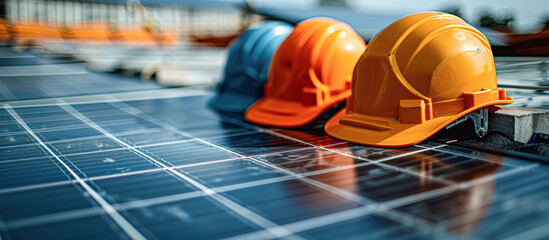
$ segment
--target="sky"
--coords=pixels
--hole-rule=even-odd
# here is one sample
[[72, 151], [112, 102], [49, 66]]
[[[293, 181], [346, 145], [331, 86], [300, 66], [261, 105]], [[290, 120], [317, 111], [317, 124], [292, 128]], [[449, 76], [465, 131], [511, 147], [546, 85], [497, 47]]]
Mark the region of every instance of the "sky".
[[[514, 26], [520, 32], [531, 32], [537, 30], [542, 19], [549, 19], [549, 0], [452, 0], [416, 0], [412, 1], [406, 0], [347, 0], [347, 3], [353, 8], [365, 12], [374, 12], [378, 13], [382, 12], [407, 14], [420, 11], [437, 10], [446, 9], [452, 6], [459, 6], [461, 11], [466, 19], [471, 23], [476, 23], [480, 13], [484, 10], [489, 10], [494, 13], [503, 15], [511, 12], [515, 19]], [[257, 4], [264, 7], [286, 7], [291, 6], [296, 8], [305, 7], [313, 7], [318, 4], [318, 0], [256, 0]]]

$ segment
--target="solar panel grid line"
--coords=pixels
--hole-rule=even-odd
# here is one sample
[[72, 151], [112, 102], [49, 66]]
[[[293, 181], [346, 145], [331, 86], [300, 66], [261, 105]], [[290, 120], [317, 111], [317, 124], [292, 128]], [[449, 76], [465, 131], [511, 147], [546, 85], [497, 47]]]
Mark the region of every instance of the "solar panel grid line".
[[220, 188], [220, 190], [221, 190], [221, 189]]
[[[39, 144], [42, 148], [40, 149], [44, 149], [44, 146], [47, 147], [47, 152], [52, 155], [57, 159], [61, 161], [64, 165], [63, 166], [67, 165], [67, 167], [71, 166], [79, 172], [83, 177], [87, 177], [85, 173], [78, 168], [74, 163], [61, 154], [61, 152], [56, 149], [53, 145], [49, 145], [49, 147], [44, 141], [40, 140]], [[33, 130], [32, 134], [41, 136], [39, 138], [39, 139], [47, 139], [39, 132], [34, 132]], [[65, 159], [66, 161], [67, 159], [68, 164], [61, 160], [60, 157]], [[55, 154], [51, 149], [52, 148], [59, 154]], [[32, 131], [31, 127], [28, 128]], [[72, 167], [71, 170], [72, 172]]]
[[[331, 193], [335, 195], [352, 201], [361, 204], [370, 204], [374, 202], [359, 195], [345, 191], [315, 180], [300, 176], [300, 175], [265, 162], [252, 157], [251, 160], [289, 175], [294, 177], [299, 180], [318, 188], [322, 189]], [[159, 122], [159, 125], [164, 126], [168, 129], [172, 129], [174, 131], [185, 133], [176, 128], [172, 127], [172, 126], [154, 118], [154, 117], [148, 115], [144, 115], [147, 117]], [[299, 141], [308, 145], [310, 145], [316, 148], [323, 149], [327, 150], [327, 148], [321, 147], [289, 137], [288, 138], [295, 141]], [[222, 147], [215, 145], [213, 145], [223, 150], [227, 151], [243, 156], [243, 155]], [[407, 218], [409, 215], [402, 213], [404, 214], [397, 214], [402, 218]], [[131, 114], [135, 114], [142, 111], [135, 109]], [[422, 222], [419, 218], [416, 222], [420, 223]], [[350, 155], [350, 157], [356, 158], [356, 156]], [[428, 149], [424, 150], [420, 150], [419, 152], [429, 150]], [[370, 160], [364, 159], [368, 162], [372, 162]], [[429, 225], [424, 223], [423, 226], [427, 226]], [[430, 179], [430, 176], [425, 177]], [[442, 147], [442, 145], [436, 147]], [[414, 155], [414, 152], [410, 153]], [[142, 112], [142, 114], [147, 114], [145, 113]], [[189, 133], [188, 135], [192, 137]], [[434, 180], [439, 180], [435, 178]], [[440, 180], [445, 182], [445, 180]]]
[[[454, 151], [449, 150], [444, 147], [431, 148], [427, 146], [424, 146], [420, 144], [417, 144], [418, 147], [427, 149], [443, 153], [446, 153], [458, 156], [463, 156], [479, 160], [479, 156], [471, 154]], [[499, 162], [488, 157], [484, 157], [483, 159], [482, 157], [482, 161], [490, 162], [499, 164]], [[511, 163], [504, 162], [505, 165], [516, 166]], [[535, 164], [537, 163], [533, 163], [531, 164]]]
[[[360, 204], [363, 206], [375, 206], [376, 208], [384, 205], [385, 204], [380, 204], [373, 200], [368, 199], [357, 194], [340, 189], [318, 181], [306, 177], [314, 174], [296, 174], [292, 172], [275, 166], [271, 166], [271, 167], [283, 172], [317, 188], [327, 191], [335, 195]], [[408, 214], [397, 211], [391, 211], [391, 209], [387, 209], [392, 215], [396, 215], [399, 221], [405, 220], [414, 219], [415, 224], [419, 225], [425, 228], [430, 228], [431, 226], [427, 223], [421, 219], [412, 216]], [[373, 164], [370, 162], [365, 162], [364, 166], [365, 165]], [[419, 198], [413, 200], [415, 201], [422, 200]], [[358, 164], [356, 165], [352, 165], [352, 167], [356, 168]], [[263, 164], [269, 166], [272, 164]], [[260, 162], [264, 161], [256, 160]], [[315, 174], [321, 174], [320, 172]]]
[[[294, 234], [283, 228], [279, 228], [277, 224], [238, 204], [227, 198], [180, 172], [170, 169], [164, 164], [137, 149], [132, 150], [147, 158], [156, 164], [167, 170], [171, 173], [196, 187], [213, 199], [226, 207], [245, 219], [263, 228], [273, 228], [269, 231], [276, 237], [282, 234], [286, 236]], [[61, 107], [74, 116], [94, 128], [116, 141], [129, 148], [131, 146], [119, 139], [101, 127], [79, 112], [71, 106], [67, 104], [68, 105], [61, 105]], [[300, 239], [299, 237], [295, 237], [295, 239]]]
[[[76, 141], [85, 140], [94, 140], [103, 139], [105, 136], [89, 136], [64, 139], [50, 141], [46, 141], [46, 143], [50, 144], [67, 143], [71, 143]], [[149, 144], [131, 146], [134, 147], [144, 147], [159, 146], [194, 141], [193, 139], [181, 139], [183, 140], [178, 140], [166, 142], [162, 142]], [[121, 146], [120, 148], [104, 149], [92, 151], [71, 153], [66, 153], [62, 156], [73, 156], [85, 154], [102, 152], [119, 150], [125, 148]], [[15, 147], [33, 146], [37, 143], [27, 143], [29, 144], [24, 144], [5, 146], [1, 146], [0, 149], [5, 149]], [[116, 133], [120, 137], [127, 135], [135, 134], [131, 132], [124, 132], [122, 133]], [[13, 161], [20, 161], [36, 159], [36, 157], [32, 158], [18, 159], [10, 160]]]
[[[400, 168], [385, 164], [383, 162], [394, 158], [387, 159], [383, 159], [378, 161], [372, 161], [368, 159], [353, 155], [345, 153], [329, 148], [322, 146], [317, 146], [313, 144], [282, 134], [278, 133], [278, 132], [260, 127], [254, 127], [259, 131], [282, 137], [314, 147], [328, 151], [341, 154], [350, 157], [373, 163], [375, 165], [395, 170], [400, 172], [404, 172], [416, 176], [423, 177], [419, 173], [407, 170], [407, 169]], [[439, 182], [449, 184], [453, 184], [446, 180], [431, 176], [425, 176], [430, 180], [435, 182]], [[403, 154], [401, 157], [409, 155], [410, 154]], [[437, 146], [437, 147], [442, 147], [446, 145]], [[411, 152], [411, 154], [418, 153], [416, 152]], [[429, 150], [428, 148], [424, 151]], [[423, 151], [418, 151], [421, 152]]]
[[[296, 233], [333, 224], [361, 217], [366, 215], [384, 211], [414, 203], [439, 196], [443, 196], [457, 191], [461, 189], [465, 189], [470, 186], [480, 184], [491, 181], [496, 177], [493, 176], [487, 176], [472, 181], [466, 184], [452, 185], [438, 189], [433, 190], [387, 201], [376, 205], [367, 205], [359, 208], [347, 210], [300, 221], [295, 222], [284, 225], [287, 228]], [[228, 239], [262, 239], [265, 235], [263, 229], [255, 232], [232, 237]], [[515, 174], [534, 167], [536, 166], [531, 166], [527, 167], [514, 169], [497, 177], [501, 178]], [[438, 228], [437, 231], [443, 231], [443, 228]]]
[[[180, 169], [211, 164], [226, 162], [242, 159], [245, 159], [249, 157], [242, 156], [240, 157], [196, 163], [187, 164], [164, 168], [143, 170], [121, 173], [111, 174], [99, 176], [90, 177], [86, 177], [83, 181], [91, 181], [98, 180], [121, 177], [140, 174], [147, 173], [169, 169]], [[0, 194], [13, 193], [13, 192], [22, 191], [33, 189], [36, 189], [73, 183], [72, 179], [65, 181], [59, 181], [55, 182], [45, 183], [8, 188], [0, 189]], [[71, 156], [75, 156], [84, 154], [95, 153], [104, 153], [104, 152], [120, 150], [129, 148], [121, 148], [119, 149], [100, 150], [98, 151], [89, 152], [70, 154], [63, 154], [64, 157]], [[280, 152], [264, 154], [254, 155], [254, 157], [258, 157], [282, 153], [297, 151], [302, 151], [300, 150], [289, 150]], [[22, 159], [2, 161], [2, 163], [11, 162], [11, 161], [15, 162], [42, 158], [44, 157], [36, 157], [34, 158]], [[317, 170], [318, 174], [325, 173], [331, 171], [318, 171]], [[340, 168], [335, 168], [335, 170], [347, 169], [347, 167], [342, 167]], [[315, 171], [310, 173], [307, 173], [307, 175], [315, 175]], [[363, 166], [365, 164], [356, 164], [355, 167], [359, 166]], [[139, 147], [150, 146], [148, 145], [137, 146]], [[157, 145], [156, 143], [151, 145]]]
[[[82, 180], [87, 181], [91, 181], [134, 175], [153, 172], [157, 171], [161, 171], [164, 169], [179, 169], [189, 167], [204, 165], [222, 162], [231, 161], [239, 159], [245, 159], [245, 157], [238, 157], [240, 158], [227, 159], [215, 161], [201, 163], [170, 167], [169, 168], [145, 170], [133, 172], [120, 173], [95, 177], [89, 177]], [[223, 192], [246, 188], [284, 181], [296, 178], [293, 176], [289, 177], [285, 176], [283, 177], [273, 178], [251, 182], [242, 183], [215, 188], [216, 192]], [[371, 165], [371, 162], [363, 162], [357, 164], [337, 167], [330, 169], [320, 170], [304, 173], [303, 173], [298, 177], [305, 177], [328, 173], [341, 170], [354, 168], [362, 166]], [[35, 188], [40, 188], [48, 186], [50, 184], [46, 184], [42, 185], [39, 184], [34, 187], [32, 186], [26, 186], [18, 188], [6, 189], [0, 190], [0, 194], [7, 193]], [[64, 184], [69, 184], [74, 181], [65, 181], [51, 184], [53, 186]], [[279, 153], [274, 153], [272, 154], [266, 154], [269, 155], [274, 155]], [[295, 151], [302, 151], [300, 150], [292, 150]]]
[[[145, 113], [139, 110], [128, 105], [127, 109], [134, 109], [134, 113], [137, 112], [141, 112], [141, 115], [135, 115], [136, 117], [140, 117], [144, 119], [148, 119], [161, 126], [169, 130], [180, 133], [189, 137], [197, 139], [197, 140], [222, 150], [230, 152], [234, 154], [241, 155], [241, 154], [235, 152], [225, 148], [216, 145], [209, 142], [193, 136], [172, 126]], [[371, 160], [348, 154], [344, 153], [328, 148], [321, 146], [317, 146], [313, 144], [282, 134], [278, 133], [273, 130], [266, 129], [258, 126], [250, 126], [254, 129], [264, 133], [269, 133], [281, 137], [305, 144], [311, 146], [315, 148], [326, 150], [331, 152], [338, 153], [350, 157], [360, 159], [365, 161], [370, 162]], [[373, 161], [375, 165], [382, 164], [381, 166], [387, 167], [398, 171], [405, 172], [418, 177], [418, 173], [404, 169], [394, 167], [390, 165], [383, 164], [382, 161], [392, 160], [391, 158], [380, 161]], [[451, 182], [445, 181], [447, 180], [434, 178], [430, 176], [427, 176], [428, 179], [435, 181], [451, 184]], [[248, 125], [242, 124], [240, 121], [232, 120], [231, 123], [245, 127], [251, 127]], [[435, 148], [447, 146], [445, 145], [440, 145]], [[119, 108], [124, 111], [127, 108]], [[401, 156], [406, 156], [410, 154], [405, 154]], [[123, 101], [122, 104], [127, 105]]]
[[12, 239], [9, 232], [4, 220], [2, 216], [2, 214], [0, 214], [0, 240], [3, 237], [8, 240], [10, 240]]
[[[350, 219], [362, 217], [371, 214], [376, 206], [371, 205], [367, 205], [356, 209], [352, 209], [330, 214], [297, 222], [286, 224], [286, 228], [292, 229], [293, 231], [297, 233], [312, 229], [317, 228], [328, 225], [333, 223], [342, 222]], [[250, 240], [269, 239], [268, 235], [265, 231], [261, 230], [256, 232], [248, 233], [228, 238], [225, 240]]]
[[17, 99], [17, 98], [9, 88], [5, 85], [3, 81], [0, 81], [0, 93], [5, 99], [12, 100]]
[[[438, 147], [442, 147], [447, 145], [441, 145]], [[307, 143], [310, 145], [313, 145], [309, 143]], [[460, 184], [463, 185], [467, 185], [465, 184]], [[424, 148], [427, 149], [429, 148]], [[322, 148], [321, 146], [320, 148]], [[377, 160], [376, 162], [378, 162]], [[258, 128], [259, 128], [259, 127], [258, 126]], [[383, 159], [383, 161], [384, 161], [384, 160]]]
[[[45, 183], [21, 186], [9, 188], [0, 189], [0, 195], [5, 194], [13, 193], [17, 192], [33, 190], [46, 188], [59, 186], [63, 185], [67, 185], [75, 182], [71, 180], [66, 180], [64, 181], [57, 181]], [[83, 179], [86, 180], [88, 179]]]
[[[519, 172], [526, 172], [536, 168], [536, 166], [526, 166], [526, 167], [514, 169], [506, 173], [499, 174], [498, 176], [489, 176], [478, 179], [472, 182], [463, 183], [458, 186], [460, 190], [466, 190], [471, 188], [476, 185], [478, 186], [482, 184], [486, 184], [496, 179], [502, 179], [508, 176], [515, 174]], [[436, 227], [439, 232], [448, 232], [452, 230], [452, 222], [459, 222], [461, 218], [466, 218], [466, 216], [455, 216], [448, 219], [443, 220], [436, 223]], [[523, 199], [515, 199], [515, 201], [521, 201], [521, 205], [530, 206], [534, 206], [539, 202], [534, 202], [529, 199]], [[502, 214], [506, 211], [510, 211], [512, 209], [507, 209], [502, 212], [494, 212], [496, 218], [500, 217], [496, 215]], [[498, 202], [494, 201], [490, 204], [493, 206], [488, 206], [488, 208], [492, 207]], [[538, 239], [536, 238], [517, 238], [520, 239]], [[514, 235], [522, 235], [520, 232]], [[486, 218], [490, 216], [485, 216]], [[524, 208], [521, 209], [524, 210]]]
[[[207, 144], [217, 148], [237, 155], [244, 156], [244, 155], [235, 152], [226, 148], [213, 144], [209, 142], [193, 136], [172, 126], [149, 115], [145, 113], [140, 111], [139, 109], [135, 109], [134, 112], [140, 112], [143, 114], [136, 117], [142, 117], [148, 119], [169, 130], [171, 130], [196, 139]], [[268, 133], [279, 136], [317, 148], [345, 155], [354, 158], [360, 159], [368, 162], [372, 161], [357, 156], [346, 154], [324, 147], [319, 146], [290, 137], [283, 134], [276, 133], [276, 132], [259, 127], [253, 127], [261, 132]], [[398, 168], [396, 170], [408, 173], [412, 175], [418, 176], [418, 174], [407, 170]], [[270, 164], [265, 163], [262, 161], [255, 159], [261, 163], [276, 169], [276, 167], [279, 171], [282, 169], [277, 167]], [[445, 181], [447, 180], [433, 178], [432, 181], [437, 181], [446, 183], [450, 184], [452, 183]], [[411, 152], [412, 153], [400, 155], [400, 157], [410, 155], [418, 152]], [[241, 125], [247, 127], [246, 125], [243, 125], [237, 121], [232, 121], [232, 123]], [[390, 158], [382, 160], [385, 161], [393, 159], [394, 158]], [[388, 165], [384, 165], [394, 169], [395, 167]], [[418, 151], [420, 152], [428, 150], [429, 149]], [[380, 163], [380, 161], [376, 161], [375, 163]], [[128, 109], [134, 108], [130, 106]], [[431, 176], [427, 176], [427, 178], [431, 178]], [[441, 147], [446, 145], [436, 146]], [[293, 174], [293, 172], [287, 171]], [[121, 109], [122, 110], [127, 108]]]
[[167, 99], [179, 97], [191, 97], [202, 96], [207, 94], [206, 90], [190, 87], [184, 87], [186, 91], [181, 91], [181, 89], [176, 87], [177, 88], [167, 88], [138, 90], [119, 92], [113, 92], [89, 94], [74, 96], [61, 96], [52, 98], [32, 99], [13, 101], [9, 101], [10, 107], [14, 108], [41, 107], [58, 106], [64, 104], [84, 105], [85, 104], [104, 103], [126, 101], [151, 100]]
[[114, 205], [117, 209], [122, 210], [128, 210], [137, 209], [159, 205], [167, 203], [171, 203], [189, 199], [201, 197], [206, 197], [207, 195], [206, 193], [199, 191], [194, 191], [196, 192], [191, 192], [159, 197], [152, 199], [139, 200], [128, 202], [122, 203], [118, 203]]
[[[461, 152], [457, 151], [451, 151], [453, 153], [457, 156], [473, 156], [467, 152], [466, 154], [462, 154]], [[467, 188], [471, 186], [469, 185], [468, 185], [464, 184], [462, 189], [466, 189]], [[500, 177], [499, 173], [498, 175], [494, 176], [494, 180], [497, 176], [498, 179]], [[215, 190], [219, 190], [218, 191], [222, 192], [224, 191], [219, 191], [222, 189], [212, 188]], [[510, 164], [506, 162], [505, 164], [507, 165]], [[422, 147], [428, 148], [429, 147], [421, 146]], [[448, 153], [450, 153], [450, 151], [446, 151]], [[145, 201], [141, 203], [146, 203], [146, 201]], [[446, 152], [444, 151], [439, 151], [442, 152]], [[468, 160], [466, 161], [470, 161], [472, 160]], [[506, 173], [508, 172], [503, 171]], [[166, 201], [168, 201], [167, 198]], [[266, 155], [268, 155], [267, 153]], [[262, 184], [261, 182], [260, 184]], [[478, 159], [478, 156], [477, 157]]]
[[[67, 139], [62, 139], [50, 141], [47, 142], [49, 143], [60, 143], [76, 141], [81, 140], [91, 140], [104, 138], [105, 137], [98, 135], [100, 136], [94, 135], [96, 136], [89, 136], [79, 137]], [[56, 131], [71, 130], [82, 129], [80, 128], [70, 128], [70, 126], [64, 126], [66, 127], [52, 128], [34, 128], [35, 131], [46, 132]], [[149, 128], [149, 131], [145, 131], [145, 129], [141, 129], [143, 130], [130, 131], [126, 131], [117, 133], [116, 135], [121, 136], [122, 136], [145, 133], [152, 133], [158, 131], [151, 131]], [[19, 131], [15, 132], [12, 132], [0, 133], [0, 136], [7, 136], [21, 134], [26, 134], [26, 131]], [[8, 146], [0, 146], [0, 149], [10, 147]], [[44, 130], [49, 130], [47, 131], [42, 131]], [[16, 145], [19, 146], [21, 145]]]
[[9, 230], [12, 230], [48, 224], [59, 222], [68, 221], [93, 216], [98, 216], [106, 213], [102, 208], [84, 208], [80, 209], [62, 212], [58, 212], [44, 215], [40, 215], [21, 219], [10, 220], [7, 224]]
[[[104, 212], [94, 210], [94, 208], [88, 208], [82, 209], [73, 210], [51, 214], [36, 216], [23, 219], [19, 219], [10, 221], [10, 228], [16, 227], [21, 228], [32, 226], [36, 224], [54, 223], [65, 220], [71, 220], [90, 216], [91, 213], [101, 214]], [[212, 195], [203, 191], [196, 191], [194, 192], [172, 195], [140, 200], [136, 200], [123, 203], [115, 203], [111, 205], [119, 211], [137, 209], [144, 207], [147, 207], [184, 200]], [[245, 188], [257, 185], [263, 185], [268, 183], [263, 182], [259, 184], [249, 184], [245, 186], [239, 186], [231, 187], [231, 186], [215, 188], [213, 189], [216, 193], [220, 193]], [[278, 182], [293, 179], [293, 177], [287, 176], [276, 179]]]
[[[74, 219], [89, 216], [93, 213], [102, 214], [102, 211], [96, 211], [93, 208], [89, 209], [84, 209], [72, 210], [67, 212], [55, 213], [46, 215], [31, 217], [27, 219], [19, 219], [14, 221], [10, 221], [10, 228], [20, 228], [32, 226], [38, 224], [42, 224]], [[182, 194], [159, 197], [152, 199], [137, 200], [124, 203], [116, 203], [112, 205], [118, 210], [129, 210], [138, 208], [183, 200], [207, 195], [205, 192], [192, 192]], [[275, 179], [260, 180], [264, 182], [257, 184], [246, 183], [240, 184], [234, 184], [239, 186], [229, 186], [213, 188], [216, 192], [226, 192], [244, 188], [248, 188], [257, 185], [263, 185], [269, 182], [277, 182], [295, 179], [291, 176], [286, 176]], [[416, 201], [423, 198], [419, 196], [430, 195], [429, 198], [434, 196], [432, 191], [406, 197], [407, 198], [412, 198]], [[398, 199], [402, 202], [409, 203], [403, 199]], [[246, 185], [248, 186], [241, 186]]]
[[129, 236], [134, 239], [146, 239], [143, 235], [111, 206], [104, 198], [86, 183], [64, 162], [50, 149], [48, 147], [30, 128], [9, 105], [4, 107], [17, 122], [31, 135], [32, 135], [37, 142], [63, 165], [67, 170], [75, 179], [85, 190], [103, 209], [118, 225], [125, 233]]

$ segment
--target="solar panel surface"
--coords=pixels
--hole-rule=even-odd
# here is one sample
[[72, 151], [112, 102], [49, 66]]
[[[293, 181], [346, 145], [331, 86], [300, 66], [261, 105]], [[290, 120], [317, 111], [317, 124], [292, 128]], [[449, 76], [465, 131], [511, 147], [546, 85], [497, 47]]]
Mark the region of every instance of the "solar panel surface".
[[212, 93], [189, 89], [160, 89], [153, 93], [140, 91], [40, 100], [3, 102], [0, 111], [0, 228], [3, 239], [49, 238], [78, 239], [216, 239], [220, 238], [257, 239], [281, 238], [300, 239], [368, 238], [377, 239], [452, 238], [543, 238], [549, 236], [549, 196], [548, 167], [519, 159], [428, 141], [409, 148], [392, 149], [361, 146], [338, 141], [323, 135], [321, 119], [307, 128], [290, 130], [252, 126], [238, 117], [221, 115], [208, 109], [206, 105]]

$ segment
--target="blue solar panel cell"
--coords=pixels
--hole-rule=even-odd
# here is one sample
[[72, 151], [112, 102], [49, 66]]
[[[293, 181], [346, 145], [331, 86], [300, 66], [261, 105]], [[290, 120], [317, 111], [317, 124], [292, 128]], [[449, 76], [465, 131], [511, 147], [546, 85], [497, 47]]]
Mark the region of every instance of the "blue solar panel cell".
[[31, 136], [23, 132], [23, 133], [20, 134], [0, 135], [0, 148], [10, 146], [22, 145], [29, 144], [33, 144], [34, 142]]
[[7, 118], [6, 116], [6, 119], [2, 121], [4, 123], [0, 124], [0, 134], [6, 135], [10, 135], [12, 133], [23, 133], [23, 128], [21, 128], [21, 126], [14, 122], [12, 118], [11, 117]]
[[327, 136], [324, 132], [323, 125], [318, 126], [314, 126], [310, 128], [306, 128], [301, 130], [281, 129], [275, 131], [296, 140], [306, 142], [320, 147], [334, 145], [338, 144], [342, 144], [343, 142]]
[[[104, 178], [92, 178], [93, 186], [95, 186], [99, 192], [103, 192], [105, 196], [108, 196], [107, 200], [113, 204], [122, 203], [128, 203], [137, 204], [140, 202], [147, 206], [147, 202], [151, 203], [155, 201], [161, 202], [170, 200], [170, 197], [176, 198], [177, 196], [182, 197], [186, 196], [191, 197], [198, 197], [204, 195], [191, 185], [178, 179], [166, 172], [156, 169], [152, 169], [140, 173], [130, 172]], [[193, 194], [186, 194], [188, 193], [195, 193]]]
[[298, 150], [272, 154], [264, 156], [259, 156], [258, 158], [271, 164], [277, 167], [282, 168], [297, 174], [303, 174], [309, 176], [312, 174], [318, 174], [323, 172], [334, 171], [334, 169], [348, 168], [353, 167], [357, 164], [366, 164], [364, 161], [337, 153], [321, 149], [313, 148], [307, 148]]
[[66, 155], [63, 157], [74, 166], [74, 170], [82, 173], [87, 177], [91, 177], [131, 172], [146, 170], [157, 168], [157, 166], [148, 159], [128, 149], [121, 150], [116, 150], [80, 154]]
[[59, 165], [55, 161], [50, 158], [39, 157], [35, 158], [20, 160], [12, 160], [0, 161], [0, 189], [11, 188], [40, 184], [56, 182], [70, 179]]
[[111, 139], [106, 137], [99, 137], [91, 139], [73, 139], [51, 142], [48, 143], [48, 147], [60, 154], [66, 156], [72, 154], [79, 154], [93, 152], [98, 152], [116, 149], [123, 149], [124, 147]]
[[127, 211], [130, 221], [141, 229], [149, 238], [166, 239], [176, 238], [179, 239], [218, 239], [261, 229], [255, 226], [246, 220], [234, 214], [229, 214], [225, 208], [221, 207], [217, 203], [213, 203], [207, 198], [201, 197], [134, 209]]
[[4, 221], [9, 223], [5, 225], [9, 228], [11, 224], [20, 227], [36, 224], [37, 220], [39, 224], [49, 223], [49, 220], [55, 220], [60, 215], [69, 211], [77, 211], [81, 209], [88, 209], [97, 205], [82, 191], [81, 187], [71, 184], [59, 186], [52, 186], [44, 188], [40, 188], [2, 193], [2, 198], [0, 198], [0, 212]]
[[217, 122], [196, 122], [196, 124], [183, 126], [177, 128], [192, 135], [196, 137], [204, 138], [208, 137], [212, 137], [232, 135], [236, 135], [245, 134], [247, 132], [252, 131], [248, 128], [242, 127], [231, 123], [223, 122], [215, 121]]
[[382, 166], [377, 166], [373, 164], [361, 166], [352, 169], [346, 169], [310, 176], [315, 180], [352, 192], [367, 199], [371, 199], [382, 202], [415, 195], [449, 186], [449, 183], [429, 176], [423, 176], [402, 170], [397, 170], [393, 168]]
[[76, 129], [88, 127], [83, 123], [77, 119], [54, 120], [50, 120], [41, 118], [35, 120], [24, 118], [27, 119], [27, 124], [33, 129], [39, 131], [49, 131], [67, 129]]
[[305, 144], [293, 141], [273, 135], [261, 133], [262, 132], [253, 131], [246, 134], [240, 135], [206, 138], [215, 144], [232, 150], [240, 154], [250, 156], [266, 154], [279, 152], [309, 147]]
[[150, 128], [146, 129], [143, 129], [143, 131], [135, 130], [121, 133], [113, 134], [117, 137], [128, 144], [134, 146], [141, 146], [148, 145], [163, 144], [179, 142], [184, 141], [190, 141], [190, 138], [177, 133], [160, 128]]
[[[549, 222], [549, 214], [545, 211], [540, 211], [547, 203], [547, 190], [549, 186], [546, 182], [547, 172], [542, 173], [532, 170], [517, 174], [497, 177], [497, 181], [493, 179], [486, 179], [479, 184], [445, 195], [401, 207], [399, 210], [416, 215], [441, 229], [455, 235], [462, 235], [477, 236], [483, 238], [505, 238], [514, 236], [532, 229], [545, 228]], [[449, 206], [461, 206], [453, 209]]]
[[[115, 239], [128, 239], [127, 235], [123, 234], [117, 227], [113, 221], [104, 216], [95, 216], [91, 217], [86, 217], [74, 220], [74, 219], [40, 225], [35, 225], [23, 228], [16, 228], [7, 235], [13, 239], [100, 239], [104, 240]], [[80, 226], [88, 226], [84, 228]]]
[[238, 158], [238, 155], [230, 152], [215, 148], [202, 142], [192, 140], [185, 142], [161, 145], [143, 147], [139, 147], [141, 151], [150, 156], [171, 166], [179, 166], [227, 159]]
[[188, 174], [198, 180], [205, 185], [212, 188], [220, 187], [224, 186], [242, 184], [252, 182], [259, 182], [276, 178], [284, 177], [284, 174], [253, 161], [249, 159], [235, 159], [237, 160], [226, 161], [222, 161], [215, 163], [208, 164], [183, 168], [178, 170]]
[[303, 234], [306, 238], [315, 239], [353, 239], [357, 237], [367, 239], [430, 239], [434, 237], [427, 232], [418, 230], [406, 224], [373, 214], [345, 221], [335, 222], [324, 227], [304, 231]]
[[350, 201], [341, 197], [325, 191], [320, 191], [314, 186], [299, 181], [294, 179], [268, 184], [226, 192], [224, 195], [244, 206], [265, 216], [268, 216], [270, 220], [280, 225], [321, 216], [323, 215], [356, 208], [360, 205]]
[[52, 131], [44, 130], [37, 130], [36, 133], [37, 134], [42, 138], [48, 141], [53, 141], [70, 139], [79, 138], [90, 137], [101, 136], [102, 134], [98, 131], [92, 128], [88, 127], [83, 127], [85, 128], [69, 129]]
[[14, 146], [1, 148], [0, 161], [9, 161], [26, 159], [40, 157], [48, 157], [48, 156], [44, 150], [38, 145], [23, 145], [21, 146]]

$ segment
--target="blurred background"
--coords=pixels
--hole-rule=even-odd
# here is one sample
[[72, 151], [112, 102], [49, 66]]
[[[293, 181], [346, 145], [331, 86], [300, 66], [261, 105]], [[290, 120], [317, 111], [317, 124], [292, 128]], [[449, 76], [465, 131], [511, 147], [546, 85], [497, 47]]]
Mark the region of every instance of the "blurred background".
[[[374, 1], [346, 0], [142, 0], [1, 0], [0, 5], [0, 43], [17, 51], [27, 51], [49, 57], [74, 59], [84, 62], [88, 70], [99, 72], [114, 72], [137, 77], [145, 81], [154, 80], [163, 85], [172, 86], [188, 86], [201, 85], [213, 88], [222, 77], [228, 46], [246, 29], [268, 19], [273, 19], [295, 24], [304, 19], [316, 16], [329, 16], [349, 23], [367, 42], [379, 31], [396, 19], [413, 12], [434, 10], [451, 13], [461, 17], [484, 33], [490, 41], [495, 55], [528, 57], [532, 60], [539, 60], [549, 55], [549, 2], [542, 0], [519, 1], [505, 0], [498, 1], [480, 0], [436, 1], [422, 0], [414, 1], [396, 0]], [[540, 71], [536, 64], [535, 71]]]

